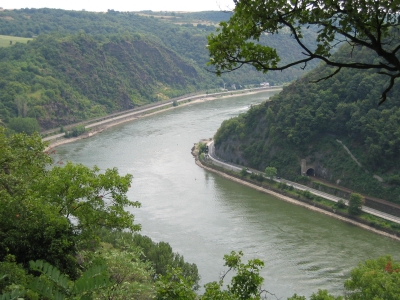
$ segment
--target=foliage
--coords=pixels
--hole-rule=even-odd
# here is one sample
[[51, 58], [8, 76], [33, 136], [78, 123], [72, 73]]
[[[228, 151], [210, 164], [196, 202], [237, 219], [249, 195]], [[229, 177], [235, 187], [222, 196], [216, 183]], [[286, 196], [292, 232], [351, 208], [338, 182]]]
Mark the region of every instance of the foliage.
[[[400, 96], [400, 86], [394, 86], [386, 103], [378, 107], [376, 101], [382, 91], [381, 87], [385, 85], [384, 78], [369, 71], [362, 71], [347, 69], [342, 71], [334, 77], [311, 85], [309, 81], [327, 75], [331, 72], [329, 67], [320, 66], [299, 80], [284, 88], [280, 94], [273, 97], [269, 101], [253, 107], [244, 114], [223, 122], [215, 135], [216, 153], [222, 158], [225, 154], [243, 161], [244, 165], [263, 171], [268, 165], [277, 168], [281, 177], [291, 180], [309, 180], [309, 177], [301, 176], [300, 160], [306, 158], [308, 163], [327, 171], [323, 174], [315, 174], [334, 184], [340, 180], [340, 185], [371, 196], [399, 203], [400, 186], [395, 184], [400, 171], [400, 164], [398, 158], [400, 151], [399, 127], [400, 119], [400, 111], [396, 101]], [[366, 50], [355, 48], [352, 58], [368, 62], [374, 59]], [[332, 58], [345, 59], [347, 50], [342, 48]], [[347, 147], [360, 163], [361, 168], [348, 154], [343, 145]], [[373, 178], [373, 174], [377, 174], [384, 179], [382, 183]], [[220, 151], [229, 144], [228, 151]], [[237, 151], [231, 152], [231, 147]]]
[[74, 223], [69, 225], [76, 231], [82, 234], [93, 232], [99, 227], [103, 227], [115, 229], [128, 229], [132, 231], [140, 230], [140, 226], [133, 224], [134, 216], [123, 208], [130, 207], [140, 207], [139, 202], [132, 201], [128, 199], [126, 194], [130, 186], [132, 175], [128, 174], [124, 176], [119, 176], [117, 168], [108, 169], [103, 173], [99, 173], [100, 169], [97, 167], [89, 168], [80, 164], [73, 164], [69, 162], [62, 167], [54, 166], [41, 181], [34, 185], [35, 194], [39, 198], [47, 199], [53, 206], [60, 216], [74, 219]]
[[356, 193], [352, 193], [350, 196], [348, 206], [348, 212], [353, 215], [359, 215], [362, 211], [362, 207], [364, 203], [364, 199], [363, 198], [360, 194]]
[[0, 128], [0, 147], [1, 151], [0, 162], [0, 260], [4, 259], [8, 254], [14, 255], [17, 263], [22, 263], [26, 268], [29, 260], [44, 259], [72, 278], [77, 278], [79, 272], [76, 257], [77, 247], [93, 241], [96, 236], [96, 230], [100, 227], [105, 227], [117, 230], [128, 229], [132, 231], [138, 230], [140, 226], [133, 223], [134, 218], [132, 214], [123, 209], [127, 206], [137, 207], [140, 203], [129, 200], [126, 195], [131, 181], [132, 175], [119, 176], [117, 169], [107, 169], [104, 173], [100, 173], [97, 167], [89, 168], [82, 165], [75, 165], [68, 163], [63, 167], [54, 167], [50, 169], [51, 158], [44, 151], [44, 146], [39, 135], [35, 134], [28, 136], [24, 134], [18, 134], [7, 137], [4, 130]]
[[242, 168], [240, 172], [240, 175], [243, 177], [248, 175], [247, 170], [246, 168]]
[[[399, 48], [398, 37], [398, 27], [399, 23], [398, 14], [400, 7], [392, 1], [387, 0], [378, 2], [370, 0], [353, 3], [345, 0], [335, 1], [291, 1], [237, 0], [234, 12], [229, 21], [220, 23], [221, 28], [217, 30], [218, 34], [211, 34], [208, 38], [208, 48], [211, 56], [210, 63], [216, 67], [217, 74], [239, 68], [244, 64], [250, 64], [259, 71], [278, 70], [283, 70], [295, 65], [303, 65], [314, 59], [320, 60], [330, 66], [336, 67], [336, 70], [323, 78], [328, 78], [339, 72], [343, 68], [372, 69], [379, 73], [389, 77], [389, 86], [382, 94], [382, 103], [386, 98], [386, 94], [392, 87], [396, 78], [400, 77], [400, 63], [398, 55]], [[274, 47], [257, 43], [264, 34], [273, 35], [286, 30], [291, 34], [301, 50], [302, 58], [294, 60], [289, 63], [279, 65], [280, 57]], [[368, 62], [360, 61], [355, 58], [351, 61], [332, 59], [331, 55], [334, 48], [342, 43], [351, 45], [349, 56], [354, 48], [363, 47], [376, 56], [376, 60]], [[304, 41], [304, 30], [302, 26], [316, 27], [319, 32], [316, 38], [317, 44], [314, 48]]]
[[[203, 300], [210, 299], [261, 299], [261, 294], [265, 292], [261, 289], [264, 279], [259, 274], [260, 270], [263, 268], [264, 264], [261, 260], [257, 259], [248, 260], [247, 264], [242, 263], [242, 258], [243, 254], [241, 251], [237, 252], [233, 251], [228, 255], [224, 256], [225, 265], [230, 269], [222, 276], [219, 282], [212, 282], [205, 285], [205, 292], [202, 298]], [[231, 271], [237, 272], [232, 277], [231, 282], [226, 286], [226, 290], [222, 290], [225, 276]]]
[[7, 137], [4, 130], [0, 128], [0, 171], [0, 260], [4, 259], [8, 254], [14, 255], [17, 262], [27, 266], [30, 259], [46, 259], [53, 264], [72, 276], [76, 276], [76, 261], [74, 257], [75, 234], [71, 229], [67, 220], [59, 216], [58, 212], [54, 211], [50, 203], [35, 196], [33, 185], [45, 178], [51, 159], [44, 151], [44, 146], [39, 135], [35, 134], [28, 136], [24, 134], [18, 134]]
[[86, 130], [84, 125], [80, 125], [75, 127], [70, 131], [66, 132], [65, 135], [66, 138], [73, 137], [77, 137], [83, 134]]
[[38, 132], [40, 131], [40, 127], [36, 119], [34, 118], [23, 118], [19, 117], [17, 118], [10, 118], [8, 126], [8, 128], [16, 132], [17, 133], [21, 133], [23, 132], [29, 135], [33, 134], [34, 132]]
[[271, 178], [277, 175], [277, 169], [274, 167], [266, 167], [265, 169], [265, 173], [268, 178], [271, 179], [273, 179]]
[[166, 275], [169, 266], [175, 269], [180, 269], [182, 275], [187, 282], [192, 282], [193, 284], [192, 289], [197, 289], [200, 278], [197, 267], [196, 265], [185, 262], [183, 257], [177, 253], [174, 252], [168, 242], [154, 242], [149, 237], [141, 235], [138, 233], [133, 234], [126, 232], [116, 231], [112, 231], [102, 228], [97, 233], [101, 240], [111, 244], [116, 248], [122, 250], [130, 249], [134, 247], [141, 249], [140, 259], [151, 264], [153, 272], [153, 278], [157, 278], [161, 275]]
[[[310, 300], [343, 300], [343, 297], [339, 296], [335, 297], [335, 296], [329, 294], [328, 291], [324, 290], [320, 290], [316, 293], [313, 293], [310, 298]], [[306, 297], [295, 294], [295, 295], [287, 299], [288, 300], [306, 300]]]
[[350, 275], [350, 279], [345, 282], [345, 288], [347, 292], [346, 299], [352, 300], [365, 299], [380, 299], [391, 300], [397, 299], [400, 292], [399, 279], [400, 281], [400, 264], [393, 261], [389, 255], [384, 257], [381, 257], [375, 260], [368, 260], [351, 271]]
[[[192, 18], [205, 17], [215, 23], [225, 19], [229, 14], [208, 12], [193, 15], [176, 13], [179, 17], [188, 21], [189, 27], [134, 13], [110, 11], [105, 14], [80, 11], [45, 9], [0, 10], [0, 34], [15, 36], [35, 37], [29, 44], [18, 43], [9, 47], [0, 49], [0, 87], [3, 91], [0, 95], [0, 119], [7, 124], [9, 119], [19, 115], [14, 98], [19, 97], [26, 99], [27, 117], [36, 118], [43, 129], [52, 128], [73, 123], [160, 100], [178, 96], [198, 90], [217, 89], [234, 84], [244, 86], [268, 82], [272, 85], [276, 85], [291, 81], [302, 74], [301, 68], [294, 68], [278, 74], [264, 75], [249, 68], [216, 79], [213, 74], [203, 69], [209, 57], [206, 47], [208, 33], [215, 29], [214, 25], [192, 26]], [[287, 34], [263, 36], [263, 43], [276, 46], [283, 57], [293, 57], [295, 43]], [[309, 42], [315, 40], [316, 32], [312, 30], [306, 30], [305, 37]], [[309, 68], [317, 65], [311, 63]]]
[[[0, 86], [3, 92], [0, 96], [0, 117], [7, 123], [20, 111], [18, 115], [36, 118], [43, 128], [55, 127], [134, 107], [159, 100], [159, 94], [165, 97], [178, 96], [194, 90], [197, 86], [196, 80], [200, 79], [198, 72], [194, 66], [158, 42], [133, 35], [113, 35], [93, 37], [82, 34], [59, 36], [55, 34], [51, 36], [41, 36], [28, 44], [18, 44], [12, 47], [0, 49], [0, 69], [1, 79]], [[14, 99], [23, 99], [22, 103], [18, 102]]]
[[341, 209], [345, 208], [346, 206], [345, 202], [343, 201], [345, 200], [340, 199], [337, 203], [337, 207]]
[[207, 144], [205, 143], [200, 142], [198, 145], [199, 154], [206, 153], [208, 151], [207, 146]]
[[18, 265], [15, 261], [15, 257], [9, 254], [4, 260], [0, 262], [0, 294], [10, 293], [14, 290], [22, 290], [21, 286], [22, 287], [27, 286], [30, 277], [25, 270], [22, 265]]
[[197, 299], [197, 295], [191, 288], [193, 283], [184, 278], [182, 274], [180, 269], [171, 268], [167, 271], [166, 275], [162, 275], [156, 283], [157, 287], [156, 288], [157, 293], [156, 298], [158, 300], [180, 299], [185, 300], [193, 300]]
[[155, 291], [154, 283], [152, 279], [152, 273], [151, 264], [142, 260], [140, 250], [132, 245], [130, 249], [123, 250], [113, 249], [99, 251], [94, 255], [98, 258], [94, 261], [95, 265], [99, 261], [103, 261], [106, 265], [110, 280], [110, 284], [101, 289], [94, 292], [94, 299], [152, 299]]
[[84, 272], [80, 278], [75, 281], [71, 281], [55, 267], [44, 261], [39, 260], [35, 261], [30, 261], [30, 268], [35, 271], [42, 273], [42, 276], [34, 278], [29, 284], [29, 288], [48, 299], [65, 299], [70, 298], [85, 299], [89, 299], [90, 295], [96, 291], [110, 285], [109, 274], [108, 276], [106, 266], [98, 264], [93, 266]]

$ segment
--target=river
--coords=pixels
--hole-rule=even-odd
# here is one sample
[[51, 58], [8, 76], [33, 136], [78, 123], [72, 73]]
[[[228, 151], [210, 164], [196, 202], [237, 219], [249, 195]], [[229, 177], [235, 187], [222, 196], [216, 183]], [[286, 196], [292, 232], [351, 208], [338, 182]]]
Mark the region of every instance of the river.
[[274, 93], [259, 93], [194, 104], [161, 113], [115, 127], [91, 138], [58, 147], [54, 159], [84, 164], [90, 166], [97, 165], [101, 169], [117, 167], [121, 174], [131, 173], [134, 177], [128, 197], [142, 202], [142, 207], [133, 211], [136, 217], [136, 222], [142, 224], [142, 233], [157, 241], [168, 241], [175, 251], [183, 255], [186, 261], [197, 264], [202, 279], [201, 284], [215, 280], [227, 269], [223, 267], [223, 255], [233, 250], [242, 250], [245, 254], [245, 259], [260, 258], [266, 263], [262, 273], [265, 279], [264, 287], [279, 298], [285, 299], [295, 293], [308, 296], [319, 289], [327, 289], [334, 294], [342, 294], [344, 280], [349, 276], [349, 271], [361, 261], [387, 254], [399, 259], [400, 243], [326, 216], [276, 199], [267, 195], [229, 181], [199, 168], [190, 153], [193, 144], [203, 138], [211, 138], [223, 121], [246, 111], [249, 107], [266, 99]]

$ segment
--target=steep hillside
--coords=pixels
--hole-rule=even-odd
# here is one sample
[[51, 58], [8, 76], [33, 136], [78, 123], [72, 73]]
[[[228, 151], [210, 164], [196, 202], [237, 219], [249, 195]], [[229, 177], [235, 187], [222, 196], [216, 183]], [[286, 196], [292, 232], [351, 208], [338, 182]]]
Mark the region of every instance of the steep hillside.
[[162, 45], [144, 38], [139, 35], [119, 35], [97, 38], [81, 34], [63, 37], [51, 36], [41, 36], [27, 44], [18, 44], [12, 47], [0, 49], [0, 87], [2, 91], [0, 95], [0, 117], [6, 124], [10, 118], [18, 116], [37, 118], [42, 128], [49, 128], [62, 124], [66, 124], [116, 111], [128, 109], [138, 105], [160, 100], [195, 90], [200, 77], [196, 68]]
[[[266, 81], [276, 85], [292, 81], [302, 75], [304, 71], [299, 67], [290, 69], [283, 72], [262, 74], [251, 68], [244, 68], [233, 73], [225, 74], [220, 78], [216, 78], [214, 74], [204, 70], [210, 56], [206, 48], [207, 42], [206, 36], [215, 30], [218, 23], [229, 18], [229, 13], [219, 12], [209, 12], [187, 13], [121, 12], [110, 10], [106, 13], [97, 13], [81, 11], [70, 11], [44, 8], [42, 9], [25, 9], [9, 11], [0, 11], [0, 34], [27, 37], [53, 33], [62, 34], [75, 34], [81, 31], [90, 35], [100, 35], [134, 33], [140, 33], [174, 51], [183, 57], [195, 63], [203, 74], [205, 85], [209, 87], [223, 87], [225, 82], [226, 86], [233, 84], [240, 85], [257, 84]], [[298, 45], [289, 34], [282, 33], [281, 35], [273, 35], [263, 36], [260, 42], [277, 48], [284, 62], [296, 52]], [[305, 30], [304, 39], [305, 44], [312, 44], [315, 39], [315, 29]], [[317, 64], [310, 64], [309, 68], [315, 67]]]
[[[270, 101], [251, 108], [246, 114], [223, 122], [215, 137], [217, 153], [228, 160], [263, 170], [268, 166], [276, 167], [280, 175], [289, 179], [301, 180], [301, 159], [306, 159], [309, 173], [334, 183], [374, 196], [400, 203], [400, 113], [398, 99], [400, 99], [400, 86], [396, 85], [383, 105], [378, 106], [380, 95], [388, 83], [386, 78], [371, 71], [344, 70], [332, 78], [318, 83], [309, 82], [334, 72], [325, 66], [321, 66], [287, 87]], [[353, 49], [352, 58], [369, 61], [375, 58], [364, 49]], [[337, 55], [345, 56], [350, 51], [340, 51]], [[343, 145], [347, 147], [355, 159], [349, 154]]]

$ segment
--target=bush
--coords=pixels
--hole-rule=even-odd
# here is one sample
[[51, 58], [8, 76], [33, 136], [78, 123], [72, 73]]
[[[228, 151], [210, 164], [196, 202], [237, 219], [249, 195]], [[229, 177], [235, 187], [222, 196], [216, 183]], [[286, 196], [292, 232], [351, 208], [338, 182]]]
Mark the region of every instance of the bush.
[[31, 135], [35, 132], [40, 132], [40, 127], [36, 119], [34, 118], [23, 118], [19, 117], [17, 118], [10, 118], [8, 126], [8, 128], [16, 132], [17, 133], [25, 133], [29, 135]]
[[356, 193], [352, 193], [350, 196], [348, 210], [349, 214], [356, 215], [357, 215], [361, 214], [362, 210], [362, 207], [364, 203], [364, 199], [360, 194]]
[[65, 137], [69, 138], [70, 137], [77, 137], [81, 135], [86, 131], [85, 127], [86, 126], [80, 125], [75, 127], [70, 131], [66, 132]]
[[262, 182], [264, 181], [264, 178], [262, 174], [260, 173], [256, 175], [256, 179], [257, 181]]
[[200, 156], [202, 153], [206, 153], [207, 151], [207, 147], [206, 143], [204, 143], [200, 142], [198, 145], [198, 149]]
[[289, 187], [286, 183], [282, 182], [281, 181], [278, 185], [278, 188], [282, 190], [290, 189], [289, 188]]
[[346, 206], [345, 202], [343, 201], [345, 200], [340, 199], [342, 200], [339, 200], [336, 204], [337, 207], [341, 209], [345, 208]]
[[307, 199], [311, 200], [314, 199], [314, 195], [309, 191], [307, 190], [305, 190], [301, 192], [301, 195]]
[[247, 172], [246, 168], [242, 168], [240, 172], [240, 175], [243, 177], [247, 176], [248, 173]]

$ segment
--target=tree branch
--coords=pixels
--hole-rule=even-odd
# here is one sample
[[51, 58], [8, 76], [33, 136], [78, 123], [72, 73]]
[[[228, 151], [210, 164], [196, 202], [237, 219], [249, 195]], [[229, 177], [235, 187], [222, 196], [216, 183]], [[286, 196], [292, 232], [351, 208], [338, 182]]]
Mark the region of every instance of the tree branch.
[[331, 78], [340, 72], [341, 68], [340, 66], [337, 70], [334, 70], [336, 71], [327, 76], [314, 81], [309, 81], [312, 83], [317, 83], [323, 80], [327, 80], [327, 79]]

